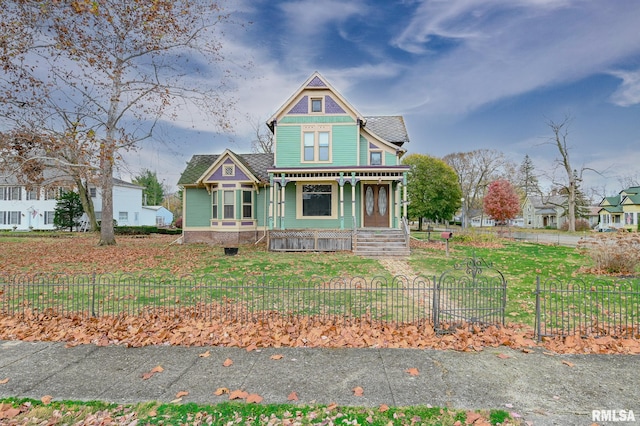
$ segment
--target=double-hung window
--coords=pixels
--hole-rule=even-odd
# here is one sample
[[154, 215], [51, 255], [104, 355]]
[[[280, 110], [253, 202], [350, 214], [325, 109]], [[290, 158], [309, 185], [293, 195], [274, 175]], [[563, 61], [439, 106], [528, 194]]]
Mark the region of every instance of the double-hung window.
[[331, 138], [330, 131], [324, 128], [312, 131], [303, 130], [303, 162], [331, 162]]
[[212, 191], [212, 218], [214, 219], [218, 219], [218, 191]]
[[242, 218], [245, 219], [250, 219], [253, 217], [252, 212], [252, 191], [242, 191]]
[[20, 225], [21, 223], [21, 212], [19, 211], [2, 211], [4, 212], [0, 212], [0, 224], [15, 225]]
[[223, 193], [223, 219], [235, 219], [235, 191], [229, 191], [225, 190]]
[[39, 188], [35, 187], [31, 188], [26, 191], [26, 200], [38, 200]]
[[21, 187], [19, 186], [8, 186], [0, 188], [0, 199], [7, 200], [21, 200]]
[[48, 225], [50, 224], [54, 224], [55, 211], [45, 211], [44, 214], [44, 224]]

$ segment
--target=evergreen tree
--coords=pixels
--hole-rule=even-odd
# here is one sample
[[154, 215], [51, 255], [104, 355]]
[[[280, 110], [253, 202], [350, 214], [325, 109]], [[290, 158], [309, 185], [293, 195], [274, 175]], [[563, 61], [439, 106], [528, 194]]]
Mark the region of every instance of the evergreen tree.
[[84, 210], [78, 193], [71, 191], [66, 191], [58, 198], [54, 212], [54, 225], [58, 228], [63, 229], [67, 228], [72, 232], [74, 226], [78, 226]]
[[521, 192], [523, 198], [529, 195], [541, 193], [538, 178], [535, 173], [535, 168], [531, 159], [527, 154], [518, 169], [517, 178], [517, 190]]
[[161, 205], [164, 199], [164, 189], [162, 185], [158, 180], [156, 173], [144, 168], [141, 174], [133, 179], [133, 183], [140, 185], [144, 187], [143, 194], [143, 205], [153, 206], [157, 206]]

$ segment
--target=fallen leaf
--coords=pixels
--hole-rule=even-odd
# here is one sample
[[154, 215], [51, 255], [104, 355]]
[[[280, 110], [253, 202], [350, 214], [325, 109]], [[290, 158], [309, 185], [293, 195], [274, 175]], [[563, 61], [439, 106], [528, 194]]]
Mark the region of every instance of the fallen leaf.
[[215, 392], [214, 391], [214, 395], [219, 396], [224, 394], [228, 394], [230, 392], [228, 388], [222, 387], [221, 388], [217, 388]]
[[327, 406], [327, 409], [331, 411], [336, 409], [337, 407], [337, 403], [333, 402], [331, 403]]
[[260, 403], [264, 400], [263, 399], [260, 395], [256, 394], [249, 394], [246, 399], [246, 402], [249, 403]]
[[378, 411], [381, 413], [383, 413], [389, 410], [389, 406], [385, 404], [381, 404], [379, 407]]
[[163, 367], [162, 367], [159, 365], [155, 367], [150, 371], [153, 373], [160, 373], [164, 371]]
[[522, 351], [523, 352], [529, 354], [529, 353], [533, 353], [534, 351], [531, 349], [527, 348], [523, 348]]
[[190, 394], [189, 393], [188, 391], [180, 391], [176, 394], [176, 398], [181, 398]]
[[246, 399], [248, 395], [248, 393], [244, 391], [238, 389], [231, 392], [230, 392], [229, 396], [229, 400], [240, 399]]
[[210, 356], [210, 352], [208, 349], [207, 351], [198, 355], [198, 356], [202, 358], [206, 358]]
[[354, 396], [362, 396], [364, 395], [364, 391], [362, 387], [358, 386], [357, 385], [354, 389], [353, 387]]
[[229, 358], [228, 358], [223, 362], [223, 366], [226, 367], [228, 367], [232, 365], [233, 363], [233, 361]]
[[177, 398], [169, 402], [172, 404], [176, 404], [182, 402], [182, 398], [180, 397], [181, 398]]
[[467, 411], [466, 415], [466, 419], [465, 423], [468, 425], [473, 424], [478, 420], [482, 418], [481, 414], [471, 411]]
[[404, 371], [410, 375], [413, 376], [418, 376], [419, 374], [419, 370], [416, 368], [410, 368]]
[[7, 378], [0, 380], [0, 384], [5, 384], [9, 382], [9, 378], [7, 376]]
[[512, 358], [508, 355], [503, 353], [501, 353], [497, 355], [498, 358], [503, 359], [507, 359]]
[[141, 377], [143, 380], [147, 380], [152, 377], [155, 373], [147, 372], [142, 374]]
[[41, 398], [41, 402], [45, 405], [46, 405], [50, 404], [53, 398], [51, 395], [46, 395]]
[[298, 401], [299, 399], [296, 392], [292, 391], [288, 396], [287, 400], [290, 401]]
[[249, 352], [253, 351], [257, 349], [257, 347], [253, 342], [252, 344], [247, 347], [246, 346], [246, 351]]
[[562, 364], [564, 364], [570, 367], [574, 367], [575, 365], [575, 364], [569, 361], [565, 360], [564, 361], [563, 359]]
[[275, 354], [270, 357], [270, 359], [275, 360], [279, 360], [283, 358], [283, 355], [279, 354]]
[[9, 408], [8, 410], [4, 411], [1, 413], [2, 415], [0, 418], [4, 418], [11, 419], [19, 414], [20, 414], [20, 410], [17, 408]]

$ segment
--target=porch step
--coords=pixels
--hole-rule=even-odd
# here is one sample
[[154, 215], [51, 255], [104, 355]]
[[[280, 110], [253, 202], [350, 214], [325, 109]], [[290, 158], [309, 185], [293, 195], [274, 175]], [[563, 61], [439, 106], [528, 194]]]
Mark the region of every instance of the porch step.
[[366, 229], [358, 230], [356, 234], [356, 239], [354, 247], [354, 253], [363, 256], [390, 256], [405, 257], [410, 255], [410, 250], [406, 244], [404, 231], [396, 229]]

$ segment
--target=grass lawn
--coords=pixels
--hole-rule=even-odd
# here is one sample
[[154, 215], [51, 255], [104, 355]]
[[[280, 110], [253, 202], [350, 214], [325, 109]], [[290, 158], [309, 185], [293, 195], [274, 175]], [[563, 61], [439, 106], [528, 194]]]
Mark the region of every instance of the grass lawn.
[[405, 425], [432, 425], [451, 426], [455, 424], [464, 424], [468, 419], [477, 423], [508, 426], [521, 424], [504, 411], [500, 410], [466, 412], [462, 410], [420, 406], [412, 407], [390, 407], [382, 406], [378, 408], [314, 406], [287, 404], [254, 404], [230, 402], [211, 405], [183, 404], [179, 403], [165, 404], [152, 403], [119, 405], [99, 402], [55, 401], [45, 404], [35, 399], [0, 399], [0, 420], [3, 413], [10, 413], [10, 424], [130, 424], [137, 420], [137, 424], [152, 425], [174, 425], [197, 424], [207, 425], [230, 424], [244, 425], [287, 424], [308, 425], [312, 424]]
[[[364, 277], [368, 280], [379, 276], [392, 283], [392, 277], [378, 260], [359, 257], [347, 252], [325, 253], [296, 253], [268, 252], [264, 244], [240, 246], [237, 256], [225, 256], [222, 248], [201, 244], [183, 245], [173, 244], [176, 236], [156, 235], [144, 237], [118, 237], [116, 246], [96, 247], [97, 235], [62, 233], [38, 236], [31, 234], [15, 236], [11, 233], [0, 233], [0, 264], [4, 273], [63, 273], [67, 274], [90, 273], [167, 275], [178, 276], [186, 274], [211, 274], [228, 277], [238, 282], [265, 277], [270, 280], [282, 280], [290, 276], [301, 286], [309, 286], [311, 277], [318, 276], [328, 280], [335, 277]], [[536, 280], [539, 275], [542, 282], [552, 278], [565, 282], [572, 279], [603, 279], [584, 272], [591, 266], [591, 260], [574, 248], [568, 247], [501, 240], [491, 235], [472, 235], [457, 234], [450, 244], [448, 257], [440, 237], [432, 238], [438, 242], [414, 248], [408, 262], [415, 272], [429, 278], [436, 277], [472, 256], [483, 259], [503, 273], [507, 281], [507, 321], [534, 325]], [[412, 237], [426, 239], [426, 233], [413, 232]], [[238, 296], [232, 289], [226, 289], [224, 294], [228, 297]], [[116, 298], [128, 297], [133, 290], [123, 288], [124, 293]], [[154, 294], [141, 294], [140, 297], [157, 298]], [[330, 303], [343, 303], [344, 299], [337, 299]], [[612, 283], [613, 278], [603, 277]]]

